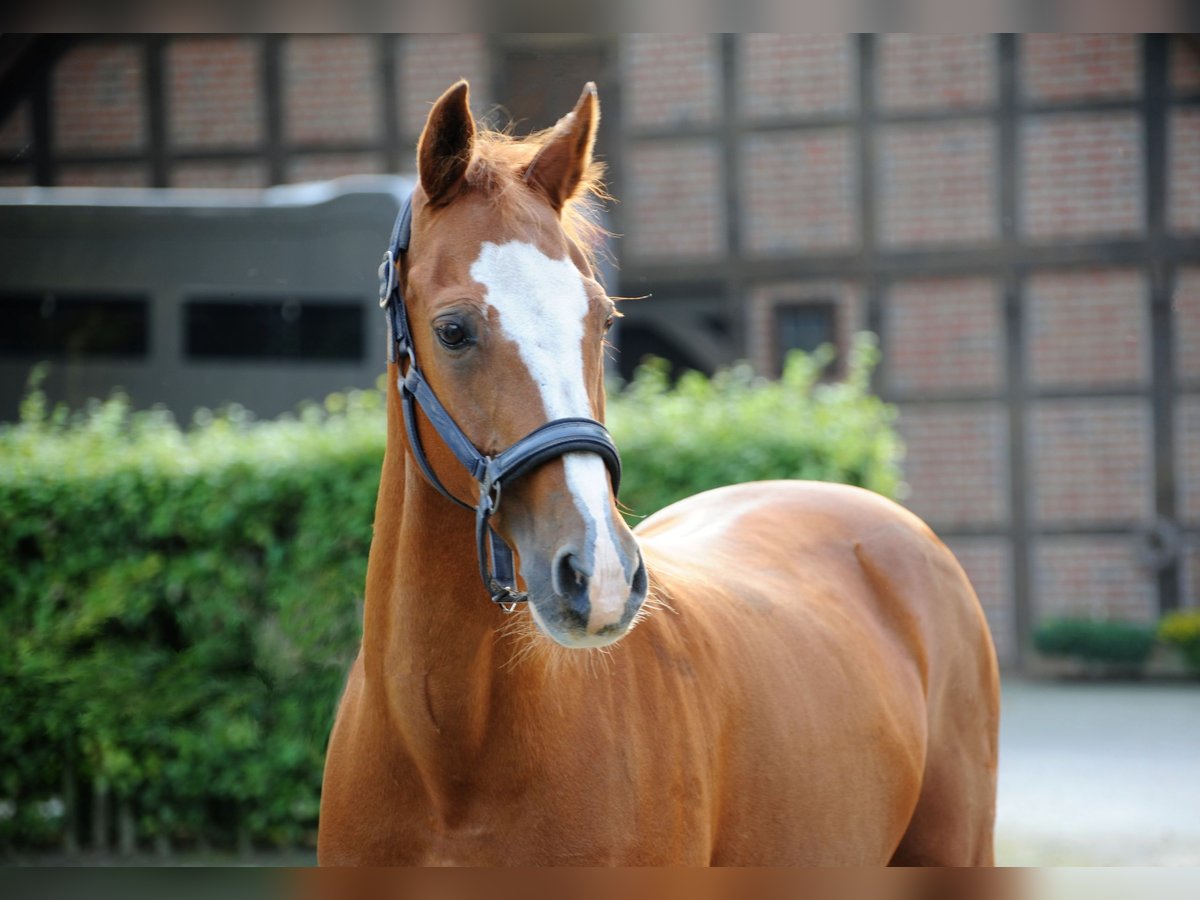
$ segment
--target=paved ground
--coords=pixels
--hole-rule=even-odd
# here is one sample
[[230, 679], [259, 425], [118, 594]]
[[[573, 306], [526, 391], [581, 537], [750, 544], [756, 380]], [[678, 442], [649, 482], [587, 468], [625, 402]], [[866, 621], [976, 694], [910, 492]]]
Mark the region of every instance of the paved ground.
[[1200, 865], [1200, 683], [1032, 682], [1010, 679], [1004, 683], [997, 830], [997, 863], [1010, 865]]

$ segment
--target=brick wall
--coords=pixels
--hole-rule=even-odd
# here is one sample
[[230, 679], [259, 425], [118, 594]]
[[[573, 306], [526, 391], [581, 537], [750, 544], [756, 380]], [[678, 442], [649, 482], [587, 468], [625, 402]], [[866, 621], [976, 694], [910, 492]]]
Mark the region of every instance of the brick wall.
[[171, 172], [171, 186], [189, 188], [258, 188], [265, 187], [270, 183], [266, 164], [258, 160], [231, 160], [229, 161], [200, 161], [175, 163]]
[[135, 150], [141, 148], [145, 140], [144, 89], [144, 66], [140, 48], [133, 45], [105, 41], [80, 45], [69, 50], [55, 67], [52, 80], [53, 102], [53, 140], [55, 149], [61, 152], [96, 153], [118, 150]]
[[1015, 661], [1017, 639], [1014, 611], [1011, 546], [1007, 540], [989, 537], [959, 537], [946, 540], [946, 544], [959, 561], [970, 580], [982, 604], [1001, 665], [1008, 665]]
[[1033, 275], [1026, 284], [1025, 307], [1028, 325], [1027, 346], [1031, 382], [1042, 387], [1079, 386], [1139, 386], [1148, 383], [1150, 375], [1149, 305], [1144, 274], [1135, 271], [1099, 270], [1068, 272], [1044, 272]]
[[881, 211], [880, 233], [884, 243], [891, 246], [973, 243], [991, 240], [997, 236], [996, 177], [995, 168], [996, 138], [994, 125], [983, 121], [928, 125], [895, 125], [882, 128], [878, 151], [878, 183]]
[[636, 127], [664, 127], [683, 123], [706, 124], [717, 121], [720, 115], [721, 79], [717, 36], [698, 34], [633, 34], [621, 38], [621, 61], [625, 91], [624, 101], [626, 123]]
[[662, 141], [635, 145], [629, 152], [626, 162], [624, 204], [627, 220], [623, 252], [634, 257], [646, 259], [713, 257], [725, 251], [725, 242], [719, 147], [709, 139]]
[[31, 104], [27, 99], [19, 102], [3, 121], [0, 121], [0, 155], [9, 160], [16, 160], [26, 155], [32, 139]]
[[1178, 483], [1178, 502], [1180, 506], [1180, 518], [1194, 528], [1200, 526], [1200, 396], [1193, 395], [1177, 401], [1175, 405], [1175, 449], [1180, 467], [1180, 479]]
[[1172, 307], [1174, 318], [1173, 336], [1177, 371], [1181, 379], [1200, 381], [1200, 267], [1186, 266], [1179, 269], [1175, 283]]
[[1022, 35], [1019, 44], [1020, 73], [1024, 97], [1029, 101], [1045, 103], [1102, 99], [1130, 98], [1141, 92], [1140, 43], [1138, 34], [1063, 34], [1041, 33]]
[[5, 187], [16, 187], [29, 186], [33, 185], [34, 181], [32, 168], [26, 166], [17, 168], [8, 168], [0, 169], [0, 186]]
[[102, 164], [74, 163], [60, 166], [57, 181], [59, 185], [89, 187], [150, 187], [150, 178], [148, 169], [144, 164], [136, 163]]
[[1190, 542], [1185, 546], [1182, 557], [1181, 586], [1181, 605], [1185, 607], [1193, 607], [1200, 606], [1200, 534], [1193, 533], [1190, 537]]
[[1172, 89], [1176, 94], [1184, 95], [1200, 92], [1200, 46], [1194, 37], [1174, 36], [1170, 42], [1169, 78]]
[[1179, 511], [1181, 519], [1194, 527], [1200, 526], [1200, 395], [1192, 395], [1178, 400], [1176, 404], [1176, 448], [1180, 473], [1178, 488]]
[[1172, 230], [1195, 233], [1200, 230], [1200, 108], [1172, 109], [1168, 122], [1168, 183], [1170, 187], [1167, 193], [1168, 219]]
[[884, 345], [886, 349], [886, 382], [890, 393], [904, 395], [953, 391], [999, 391], [1004, 385], [1004, 325], [999, 288], [997, 282], [980, 278], [911, 280], [890, 285], [884, 297]]
[[263, 140], [264, 99], [261, 94], [262, 76], [261, 43], [253, 38], [174, 39], [168, 43], [165, 56], [168, 139], [177, 148], [224, 147], [245, 147], [257, 145]]
[[1006, 415], [1000, 402], [944, 404], [901, 403], [898, 427], [907, 448], [905, 472], [910, 492], [905, 504], [937, 529], [1000, 524], [1008, 517], [1008, 433]]
[[284, 131], [288, 140], [300, 143], [341, 143], [377, 140], [380, 136], [382, 109], [378, 44], [371, 36], [289, 36], [284, 43], [282, 65], [284, 92]]
[[[455, 81], [463, 77], [470, 82], [472, 109], [477, 117], [487, 112], [492, 101], [486, 36], [481, 34], [422, 34], [399, 37], [397, 71], [401, 129], [405, 139], [415, 143], [425, 122], [432, 104]], [[406, 166], [413, 165], [405, 159]]]
[[1118, 113], [1030, 116], [1022, 122], [1020, 140], [1022, 179], [1020, 201], [1022, 234], [1033, 239], [1050, 239], [1133, 235], [1144, 228], [1144, 173], [1140, 123], [1134, 113]]
[[854, 334], [866, 328], [862, 288], [858, 282], [849, 280], [801, 280], [756, 286], [748, 293], [746, 314], [747, 344], [746, 356], [757, 371], [771, 377], [780, 371], [783, 360], [779, 358], [775, 325], [775, 308], [781, 305], [800, 303], [833, 303], [835, 308], [835, 343], [838, 354], [843, 358], [848, 351]]
[[381, 155], [376, 153], [330, 153], [297, 155], [289, 159], [286, 168], [286, 181], [291, 182], [320, 181], [350, 175], [380, 173], [384, 172], [385, 166]]
[[740, 198], [744, 229], [743, 237], [746, 249], [754, 254], [792, 254], [851, 249], [858, 240], [858, 166], [856, 142], [849, 128], [787, 133], [753, 134], [744, 140]]
[[1036, 546], [1032, 561], [1035, 587], [1035, 619], [1063, 616], [1151, 621], [1157, 616], [1154, 578], [1138, 564], [1135, 540], [1131, 536], [1043, 537]]
[[1120, 398], [1044, 400], [1033, 402], [1030, 424], [1031, 505], [1035, 521], [1044, 525], [1112, 525], [1148, 521], [1153, 513], [1153, 490], [1151, 460], [1151, 423], [1149, 406], [1144, 400]]
[[854, 36], [822, 34], [759, 34], [744, 34], [740, 39], [737, 60], [739, 106], [744, 116], [755, 121], [849, 112], [857, 107], [857, 72]]
[[995, 102], [997, 86], [997, 63], [993, 36], [984, 34], [887, 34], [879, 37], [877, 94], [881, 108], [889, 111], [984, 107]]
[[33, 183], [32, 154], [32, 131], [31, 104], [27, 99], [18, 102], [9, 114], [0, 123], [0, 161], [15, 164], [0, 168], [0, 186], [25, 186]]

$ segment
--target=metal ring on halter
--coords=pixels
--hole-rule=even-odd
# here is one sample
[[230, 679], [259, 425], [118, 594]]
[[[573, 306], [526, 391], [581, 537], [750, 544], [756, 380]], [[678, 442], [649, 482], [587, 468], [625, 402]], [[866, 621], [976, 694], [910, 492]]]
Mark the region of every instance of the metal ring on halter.
[[487, 503], [486, 509], [489, 516], [497, 511], [500, 504], [502, 483], [498, 480], [490, 482], [485, 481], [480, 483], [480, 505], [482, 509], [486, 500]]
[[379, 302], [380, 308], [386, 308], [396, 287], [395, 257], [393, 251], [389, 249], [385, 253], [378, 272], [380, 286], [379, 293]]

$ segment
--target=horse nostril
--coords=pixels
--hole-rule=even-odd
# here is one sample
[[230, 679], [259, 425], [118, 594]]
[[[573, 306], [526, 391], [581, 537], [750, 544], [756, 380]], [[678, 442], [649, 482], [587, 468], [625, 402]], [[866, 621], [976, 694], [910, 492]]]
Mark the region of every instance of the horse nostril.
[[589, 575], [579, 558], [569, 550], [562, 550], [557, 556], [553, 571], [553, 586], [556, 593], [567, 601], [568, 608], [586, 623], [589, 609], [588, 597]]

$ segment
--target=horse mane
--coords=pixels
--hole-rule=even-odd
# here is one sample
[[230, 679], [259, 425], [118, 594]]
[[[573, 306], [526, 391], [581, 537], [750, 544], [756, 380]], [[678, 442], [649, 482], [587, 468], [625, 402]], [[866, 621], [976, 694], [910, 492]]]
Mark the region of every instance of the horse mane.
[[[510, 215], [525, 221], [536, 221], [544, 212], [544, 200], [524, 182], [523, 174], [527, 166], [555, 133], [552, 127], [523, 137], [514, 136], [510, 130], [481, 129], [475, 134], [473, 158], [466, 176], [468, 186], [491, 198], [500, 215]], [[560, 221], [567, 236], [583, 253], [593, 271], [597, 271], [596, 257], [603, 249], [603, 240], [609, 233], [599, 224], [599, 213], [603, 203], [611, 199], [603, 185], [604, 163], [591, 160], [576, 190], [563, 206]]]

